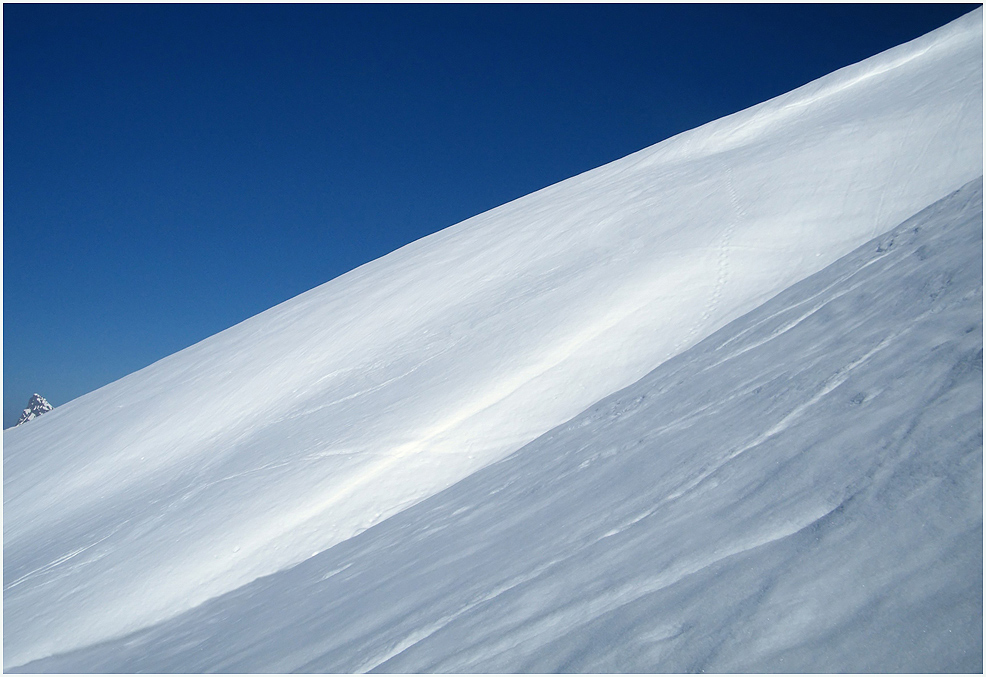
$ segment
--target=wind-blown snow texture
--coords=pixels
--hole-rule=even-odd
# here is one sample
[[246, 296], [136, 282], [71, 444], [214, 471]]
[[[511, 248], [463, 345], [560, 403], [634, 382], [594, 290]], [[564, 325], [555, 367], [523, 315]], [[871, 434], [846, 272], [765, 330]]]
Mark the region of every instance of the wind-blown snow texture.
[[503, 460], [367, 531], [291, 569], [266, 577], [163, 624], [114, 642], [25, 667], [38, 671], [489, 672], [763, 672], [982, 672], [982, 183], [981, 179], [739, 319], [630, 386]]
[[[4, 667], [16, 666], [151, 626], [338, 544], [478, 470], [504, 457], [750, 310], [982, 173], [982, 9], [935, 32], [772, 100], [488, 212], [399, 250], [50, 413], [34, 423], [4, 432]], [[656, 482], [643, 467], [617, 493], [626, 501], [635, 481]], [[663, 555], [682, 576], [701, 560], [673, 560], [674, 547]], [[392, 618], [394, 599], [365, 611], [372, 618]], [[814, 508], [831, 510], [837, 497], [818, 492]], [[733, 506], [736, 523], [722, 523], [724, 534], [741, 528], [743, 507]], [[414, 608], [395, 624], [415, 622]], [[797, 519], [775, 532], [804, 527]]]

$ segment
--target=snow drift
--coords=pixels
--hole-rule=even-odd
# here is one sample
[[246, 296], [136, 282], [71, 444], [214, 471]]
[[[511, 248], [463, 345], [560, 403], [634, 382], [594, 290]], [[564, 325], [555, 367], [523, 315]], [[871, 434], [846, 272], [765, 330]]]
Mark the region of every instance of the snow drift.
[[758, 106], [678, 136], [424, 238], [56, 410], [27, 425], [4, 432], [4, 667], [15, 666], [140, 630], [326, 550], [513, 452], [807, 276], [982, 174], [982, 9], [939, 30]]

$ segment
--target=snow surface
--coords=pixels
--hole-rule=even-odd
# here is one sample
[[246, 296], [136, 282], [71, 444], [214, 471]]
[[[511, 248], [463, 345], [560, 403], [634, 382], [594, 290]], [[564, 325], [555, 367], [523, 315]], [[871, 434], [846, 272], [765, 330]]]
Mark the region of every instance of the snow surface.
[[727, 326], [625, 389], [496, 464], [300, 565], [254, 582], [162, 624], [116, 641], [25, 666], [25, 670], [119, 672], [655, 672], [983, 672], [982, 353], [982, 183], [980, 179]]
[[[150, 626], [339, 544], [516, 450], [807, 276], [982, 174], [982, 8], [937, 31], [781, 96], [463, 222], [392, 253], [22, 426], [4, 432], [4, 668], [86, 646]], [[638, 481], [655, 481], [643, 468]]]

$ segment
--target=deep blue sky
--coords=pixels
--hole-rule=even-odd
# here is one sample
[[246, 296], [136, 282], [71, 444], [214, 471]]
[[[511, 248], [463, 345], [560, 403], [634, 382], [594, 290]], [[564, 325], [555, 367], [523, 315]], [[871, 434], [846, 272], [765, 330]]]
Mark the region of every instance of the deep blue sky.
[[417, 6], [271, 5], [3, 5], [4, 427], [11, 425], [33, 391], [58, 406], [431, 232], [775, 95], [927, 32], [973, 9], [975, 5], [762, 6], [575, 5]]

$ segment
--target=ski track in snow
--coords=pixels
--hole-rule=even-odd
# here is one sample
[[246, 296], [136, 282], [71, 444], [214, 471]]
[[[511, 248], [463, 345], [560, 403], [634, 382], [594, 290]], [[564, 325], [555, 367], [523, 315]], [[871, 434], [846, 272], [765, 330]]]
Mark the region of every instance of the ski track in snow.
[[[703, 126], [429, 236], [4, 434], [4, 662], [5, 668], [110, 640], [163, 621], [324, 552], [507, 456], [662, 363], [682, 355], [706, 337], [982, 173], [982, 8], [941, 29], [745, 111]], [[755, 325], [728, 339], [705, 369], [716, 374], [816, 324], [841, 300], [855, 296], [838, 278], [827, 283], [841, 295], [830, 299], [825, 288]], [[738, 442], [734, 458], [708, 457], [664, 488], [682, 504], [691, 500], [750, 451]], [[893, 342], [814, 391], [782, 414], [775, 425], [802, 426], [809, 410], [895, 346]], [[660, 424], [664, 434], [675, 434], [746, 397], [746, 385], [726, 401], [704, 402]], [[759, 442], [768, 445], [788, 432], [782, 426]], [[365, 656], [387, 656], [400, 642]], [[388, 665], [417, 645], [380, 661]]]

